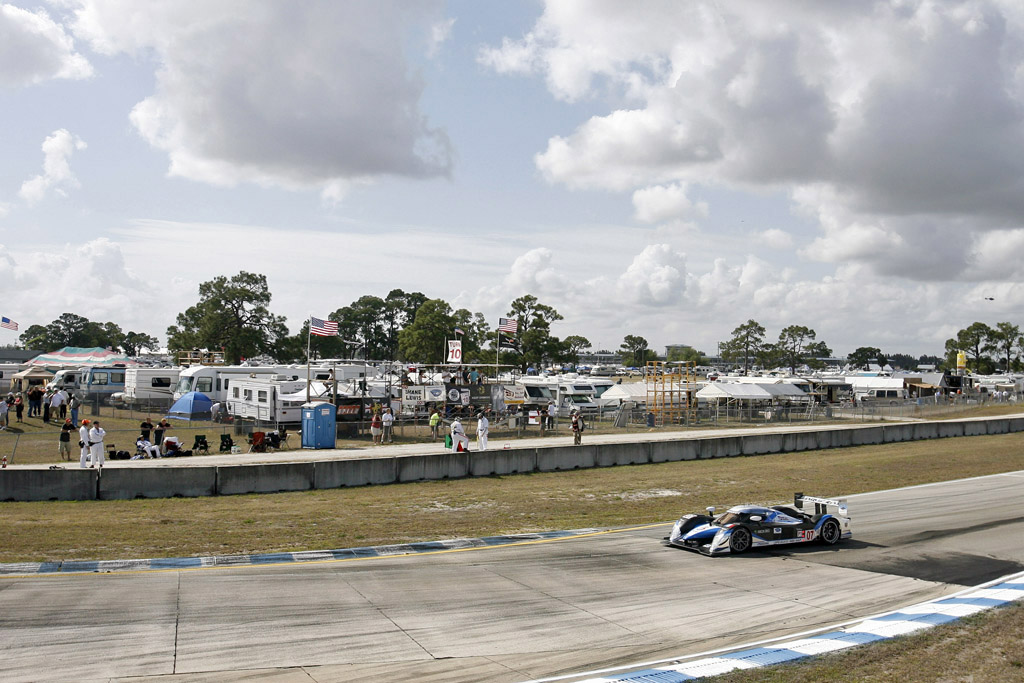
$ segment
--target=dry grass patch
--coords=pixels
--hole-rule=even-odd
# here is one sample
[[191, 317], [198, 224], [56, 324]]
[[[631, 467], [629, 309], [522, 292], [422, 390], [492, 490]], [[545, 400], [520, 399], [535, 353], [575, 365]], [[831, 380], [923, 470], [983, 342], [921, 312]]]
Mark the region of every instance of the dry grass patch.
[[1024, 605], [1016, 603], [1009, 606], [990, 610], [916, 634], [870, 644], [847, 651], [769, 668], [730, 673], [713, 679], [717, 683], [837, 683], [866, 681], [900, 683], [931, 683], [937, 681], [1007, 682], [1024, 680]]

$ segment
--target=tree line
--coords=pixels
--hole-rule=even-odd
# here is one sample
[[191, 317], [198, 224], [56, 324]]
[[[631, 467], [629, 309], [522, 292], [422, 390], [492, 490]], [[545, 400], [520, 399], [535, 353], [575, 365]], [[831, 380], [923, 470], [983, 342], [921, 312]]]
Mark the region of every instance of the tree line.
[[[499, 335], [481, 313], [453, 307], [444, 300], [395, 288], [382, 297], [368, 293], [328, 314], [327, 318], [338, 323], [339, 336], [309, 336], [308, 318], [296, 334], [290, 335], [284, 317], [270, 312], [271, 295], [264, 275], [242, 271], [232, 277], [220, 276], [199, 285], [199, 301], [177, 316], [174, 324], [167, 328], [168, 350], [173, 353], [199, 348], [223, 351], [229, 364], [264, 354], [281, 363], [305, 362], [308, 342], [311, 358], [357, 358], [432, 363], [444, 363], [447, 339], [461, 338], [464, 363], [494, 363], [523, 367], [578, 362], [580, 354], [592, 347], [588, 338], [573, 334], [561, 339], [551, 333], [551, 325], [564, 317], [529, 293], [511, 301], [506, 317], [518, 320], [517, 348], [499, 348]], [[923, 355], [916, 359], [906, 354], [884, 354], [878, 347], [859, 347], [846, 359], [852, 367], [889, 364], [905, 368], [924, 363], [954, 369], [959, 350], [967, 354], [969, 369], [982, 374], [1023, 369], [1024, 338], [1018, 326], [1003, 321], [992, 327], [977, 321], [945, 342], [945, 358]], [[755, 364], [765, 368], [788, 367], [791, 372], [804, 365], [817, 370], [833, 352], [808, 326], [792, 325], [783, 328], [775, 341], [768, 341], [766, 327], [751, 319], [734, 329], [729, 339], [719, 343], [719, 357], [748, 371]], [[114, 322], [97, 323], [69, 312], [46, 325], [31, 324], [19, 338], [22, 348], [53, 350], [65, 346], [108, 347], [132, 356], [160, 347], [157, 338], [142, 332], [124, 331]], [[624, 366], [641, 366], [658, 357], [643, 336], [627, 334], [619, 348]], [[675, 347], [666, 360], [707, 363], [707, 355], [690, 347]]]

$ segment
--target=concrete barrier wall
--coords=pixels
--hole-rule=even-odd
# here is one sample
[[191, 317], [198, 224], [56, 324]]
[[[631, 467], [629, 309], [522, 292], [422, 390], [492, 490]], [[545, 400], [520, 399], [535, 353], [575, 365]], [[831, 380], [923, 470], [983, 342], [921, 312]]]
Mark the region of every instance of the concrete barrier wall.
[[395, 483], [398, 479], [397, 470], [397, 458], [389, 458], [327, 461], [316, 462], [314, 468], [313, 489], [328, 489], [353, 486], [380, 485]]
[[48, 470], [0, 468], [0, 501], [72, 501], [95, 500], [97, 496], [97, 470], [93, 469], [76, 468]]
[[538, 467], [537, 463], [538, 449], [513, 449], [497, 451], [488, 451], [481, 453], [473, 453], [469, 463], [470, 471], [470, 476], [480, 476], [505, 475], [519, 473], [527, 473], [536, 471]]
[[469, 459], [473, 454], [469, 452], [446, 452], [441, 454], [401, 457], [396, 459], [398, 481], [403, 482], [426, 480], [441, 480], [451, 478], [463, 478], [469, 475]]
[[103, 500], [145, 498], [194, 497], [217, 495], [217, 468], [212, 466], [207, 467], [150, 467], [128, 468], [105, 468], [99, 479], [98, 498]]
[[795, 452], [811, 450], [816, 450], [820, 448], [818, 433], [814, 432], [797, 432], [793, 433], [788, 433], [783, 435], [782, 452]]
[[936, 423], [939, 438], [946, 438], [964, 436], [964, 422], [944, 421]]
[[740, 437], [741, 445], [741, 451], [743, 455], [758, 455], [781, 452], [784, 447], [785, 435], [776, 433], [770, 434], [748, 435]]
[[106, 468], [100, 478], [92, 469], [0, 469], [0, 501], [124, 499], [139, 497], [199, 496], [308, 490], [475, 476], [505, 475], [538, 471], [548, 472], [598, 467], [754, 455], [971, 435], [1024, 432], [1024, 418], [993, 418], [988, 420], [893, 424], [869, 427], [663, 441], [515, 449], [462, 453], [440, 453], [389, 458], [209, 467], [179, 467]]
[[314, 462], [309, 462], [222, 466], [217, 468], [218, 478], [218, 494], [222, 495], [309, 490], [313, 487]]
[[695, 460], [698, 456], [698, 446], [696, 442], [692, 440], [684, 440], [680, 441], [670, 441], [666, 442], [658, 441], [650, 443], [650, 462], [655, 463], [671, 462], [687, 460]]

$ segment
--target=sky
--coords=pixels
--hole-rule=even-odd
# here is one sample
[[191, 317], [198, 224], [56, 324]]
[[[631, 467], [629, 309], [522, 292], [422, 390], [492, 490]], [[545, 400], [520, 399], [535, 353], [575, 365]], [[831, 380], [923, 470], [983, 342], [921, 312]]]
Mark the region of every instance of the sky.
[[[530, 293], [565, 316], [551, 332], [586, 336], [596, 348], [617, 349], [626, 335], [643, 335], [654, 349], [686, 343], [710, 354], [749, 318], [765, 326], [770, 341], [787, 325], [806, 325], [840, 357], [863, 345], [888, 353], [942, 354], [944, 341], [974, 322], [1024, 324], [1024, 8], [1016, 0], [739, 3], [594, 0], [516, 1], [288, 0], [0, 0], [0, 313], [27, 328], [69, 312], [163, 338], [178, 313], [197, 302], [200, 282], [246, 270], [267, 276], [272, 308], [296, 333], [310, 314], [322, 317], [368, 293], [382, 297], [397, 287], [485, 314], [493, 329], [516, 297]], [[18, 333], [0, 329], [0, 344], [14, 344]]]

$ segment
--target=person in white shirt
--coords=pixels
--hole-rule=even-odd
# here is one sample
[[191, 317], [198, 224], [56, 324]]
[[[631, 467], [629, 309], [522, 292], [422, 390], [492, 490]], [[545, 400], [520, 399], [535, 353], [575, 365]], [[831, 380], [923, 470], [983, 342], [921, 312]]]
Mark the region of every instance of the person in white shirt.
[[457, 417], [451, 422], [452, 452], [468, 451], [469, 440], [465, 433], [462, 425]]
[[478, 420], [477, 427], [478, 451], [487, 451], [488, 437], [489, 421], [484, 412], [480, 412]]
[[89, 467], [97, 466], [101, 469], [105, 461], [104, 450], [104, 438], [106, 433], [98, 421], [93, 421], [92, 427], [89, 431], [89, 440], [91, 444], [92, 463]]
[[80, 462], [80, 468], [86, 468], [91, 454], [90, 441], [90, 437], [89, 433], [90, 429], [90, 420], [86, 419], [82, 421], [79, 431], [81, 447]]
[[211, 420], [215, 422], [220, 422], [219, 418], [221, 410], [221, 402], [214, 402], [211, 406]]
[[555, 427], [555, 421], [557, 410], [554, 402], [550, 402], [547, 409], [547, 419], [548, 423], [547, 428], [553, 430]]
[[381, 443], [393, 443], [393, 424], [395, 419], [393, 414], [391, 408], [385, 408], [381, 417], [383, 430], [381, 441]]
[[161, 456], [159, 447], [155, 446], [141, 435], [137, 439], [136, 445], [138, 450], [142, 451], [145, 457], [154, 458], [160, 458]]

